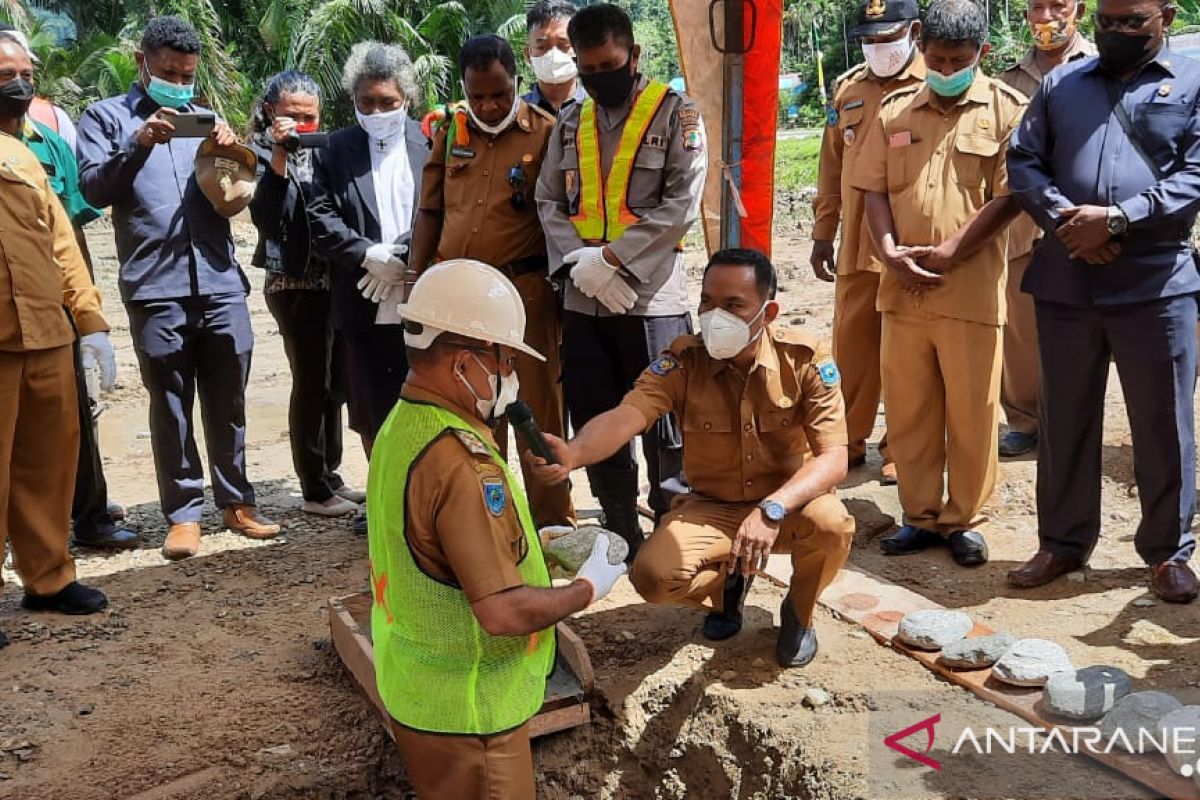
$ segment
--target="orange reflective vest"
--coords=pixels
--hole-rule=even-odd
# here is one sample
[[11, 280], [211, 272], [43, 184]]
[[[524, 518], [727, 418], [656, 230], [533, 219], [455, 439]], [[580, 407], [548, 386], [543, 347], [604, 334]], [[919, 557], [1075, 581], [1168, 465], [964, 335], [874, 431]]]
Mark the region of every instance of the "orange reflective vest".
[[640, 219], [628, 206], [627, 195], [635, 159], [648, 130], [670, 88], [665, 84], [651, 80], [638, 97], [623, 127], [619, 145], [607, 177], [603, 176], [595, 102], [590, 96], [582, 105], [577, 136], [577, 148], [580, 172], [580, 202], [578, 212], [570, 218], [581, 239], [590, 243], [608, 243], [618, 240], [629, 227]]

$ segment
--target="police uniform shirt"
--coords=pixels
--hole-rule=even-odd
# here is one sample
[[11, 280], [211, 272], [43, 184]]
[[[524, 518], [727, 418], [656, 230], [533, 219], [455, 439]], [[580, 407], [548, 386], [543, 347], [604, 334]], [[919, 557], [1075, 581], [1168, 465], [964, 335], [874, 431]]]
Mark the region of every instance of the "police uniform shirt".
[[[698, 216], [707, 170], [708, 158], [701, 115], [692, 100], [672, 89], [648, 127], [634, 161], [627, 198], [630, 209], [641, 218], [608, 246], [623, 265], [627, 283], [639, 294], [631, 314], [637, 316], [662, 316], [684, 314], [690, 310], [684, 261], [678, 246]], [[569, 218], [579, 210], [581, 197], [580, 166], [576, 143], [582, 103], [564, 109], [551, 140], [537, 188], [538, 211], [546, 236], [551, 275], [561, 269], [563, 256], [585, 245]], [[602, 175], [608, 175], [623, 132], [623, 125], [633, 109], [634, 101], [649, 82], [642, 76], [626, 104], [616, 109], [597, 108], [596, 114]], [[565, 309], [595, 316], [611, 316], [611, 312], [597, 301], [582, 294], [569, 280], [566, 287]]]
[[757, 353], [748, 374], [742, 373], [731, 361], [711, 359], [698, 335], [681, 337], [644, 371], [622, 402], [638, 410], [645, 417], [647, 428], [668, 411], [676, 414], [682, 422], [684, 471], [695, 493], [724, 502], [759, 501], [795, 475], [810, 451], [848, 444], [839, 375], [830, 353], [817, 337], [791, 330], [768, 328], [760, 338]]
[[0, 243], [0, 351], [18, 352], [50, 349], [70, 344], [76, 336], [62, 308], [69, 308], [81, 335], [109, 330], [101, 311], [100, 293], [91, 280], [66, 212], [51, 188], [46, 173], [35, 156], [19, 139], [0, 133]]
[[496, 448], [492, 433], [471, 411], [448, 402], [444, 397], [406, 384], [400, 397], [407, 402], [432, 404], [449, 410], [471, 425], [475, 433], [447, 430], [434, 440], [411, 465], [405, 500], [405, 535], [419, 568], [433, 579], [459, 587], [470, 603], [524, 584], [517, 565], [528, 555], [527, 543], [504, 472], [491, 457], [488, 448]]
[[[899, 246], [937, 245], [952, 236], [990, 200], [1008, 195], [1006, 153], [1009, 139], [1020, 117], [1024, 101], [1018, 91], [978, 73], [970, 87], [947, 112], [939, 109], [928, 86], [902, 88], [886, 98], [856, 164], [852, 183], [857, 189], [888, 194]], [[917, 309], [946, 317], [987, 324], [1003, 324], [1007, 235], [1002, 232], [973, 254], [953, 265], [945, 274], [943, 284], [913, 297], [891, 271], [883, 270], [877, 304], [882, 312]]]
[[[1038, 67], [1036, 60], [1037, 48], [1032, 48], [1021, 60], [998, 75], [997, 79], [1017, 90], [1030, 100], [1041, 85], [1044, 75]], [[1036, 243], [1041, 237], [1041, 230], [1029, 215], [1022, 213], [1008, 227], [1009, 241], [1008, 258], [1010, 262], [1030, 254]], [[1077, 33], [1068, 48], [1063, 65], [1097, 54], [1095, 46], [1082, 35]]]
[[837, 270], [840, 275], [860, 271], [879, 272], [882, 264], [875, 258], [864, 210], [864, 194], [851, 185], [853, 166], [877, 117], [883, 98], [895, 90], [923, 82], [926, 72], [920, 52], [915, 52], [912, 60], [899, 74], [887, 79], [875, 78], [865, 64], [854, 67], [839, 78], [832, 102], [832, 111], [827, 121], [820, 154], [817, 194], [813, 201], [814, 219], [812, 236], [814, 240], [833, 240], [837, 232], [840, 214], [843, 224], [837, 259]]
[[524, 259], [545, 254], [546, 246], [534, 199], [534, 192], [555, 119], [540, 109], [521, 100], [515, 121], [496, 137], [480, 132], [468, 121], [468, 140], [464, 145], [447, 139], [451, 126], [449, 120], [434, 133], [432, 154], [424, 167], [420, 205], [422, 211], [440, 212], [443, 216], [443, 226], [437, 253], [438, 259], [473, 258], [500, 267]]

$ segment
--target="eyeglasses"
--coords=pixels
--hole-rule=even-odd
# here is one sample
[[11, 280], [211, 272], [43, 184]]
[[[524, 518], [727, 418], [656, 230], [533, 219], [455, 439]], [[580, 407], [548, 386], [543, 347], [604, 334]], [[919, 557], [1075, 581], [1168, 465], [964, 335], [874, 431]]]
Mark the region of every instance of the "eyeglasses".
[[519, 163], [510, 169], [508, 175], [508, 183], [514, 189], [510, 199], [512, 206], [516, 211], [521, 212], [526, 209], [528, 202], [526, 189], [527, 187], [527, 181], [523, 167]]
[[1094, 17], [1097, 29], [1106, 32], [1117, 32], [1134, 33], [1142, 30], [1155, 17], [1163, 16], [1163, 9], [1148, 15], [1131, 15], [1114, 17], [1096, 13]]

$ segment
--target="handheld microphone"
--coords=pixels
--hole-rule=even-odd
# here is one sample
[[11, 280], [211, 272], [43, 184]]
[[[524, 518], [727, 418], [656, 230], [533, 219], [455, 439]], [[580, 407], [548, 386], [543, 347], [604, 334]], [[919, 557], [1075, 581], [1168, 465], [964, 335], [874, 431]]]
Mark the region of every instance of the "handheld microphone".
[[518, 400], [509, 405], [505, 413], [509, 422], [524, 442], [533, 453], [552, 465], [559, 463], [553, 454], [528, 405], [524, 402]]

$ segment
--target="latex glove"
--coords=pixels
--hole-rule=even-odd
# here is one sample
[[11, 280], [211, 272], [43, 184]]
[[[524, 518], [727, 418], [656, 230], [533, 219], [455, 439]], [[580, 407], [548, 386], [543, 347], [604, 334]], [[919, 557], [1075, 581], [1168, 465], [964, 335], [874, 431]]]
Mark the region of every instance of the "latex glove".
[[96, 332], [81, 337], [80, 341], [81, 359], [86, 370], [98, 364], [100, 370], [101, 386], [102, 391], [111, 391], [115, 386], [117, 371], [115, 354], [107, 332]]
[[617, 314], [622, 314], [627, 312], [635, 306], [638, 297], [637, 292], [632, 288], [619, 276], [615, 276], [613, 280], [600, 290], [595, 299], [603, 305], [611, 312]]
[[574, 265], [570, 271], [571, 278], [577, 288], [589, 298], [595, 298], [602, 289], [617, 276], [616, 267], [608, 262], [603, 256], [603, 247], [583, 247], [564, 255], [563, 264]]
[[609, 541], [608, 534], [601, 533], [597, 535], [590, 556], [580, 569], [576, 577], [577, 580], [583, 580], [591, 584], [593, 591], [592, 598], [589, 605], [596, 602], [609, 594], [618, 579], [628, 571], [624, 562], [614, 565], [609, 563], [608, 558]]
[[396, 284], [382, 280], [368, 273], [362, 277], [357, 284], [363, 298], [377, 304], [385, 302], [391, 294]]
[[[391, 284], [403, 284], [406, 266], [401, 257], [407, 253], [407, 245], [399, 245], [373, 245], [368, 250], [368, 256], [364, 259], [363, 266], [369, 274], [381, 280]], [[381, 259], [375, 256], [383, 256], [383, 250], [377, 251], [372, 255], [371, 248], [386, 248], [388, 257]]]

